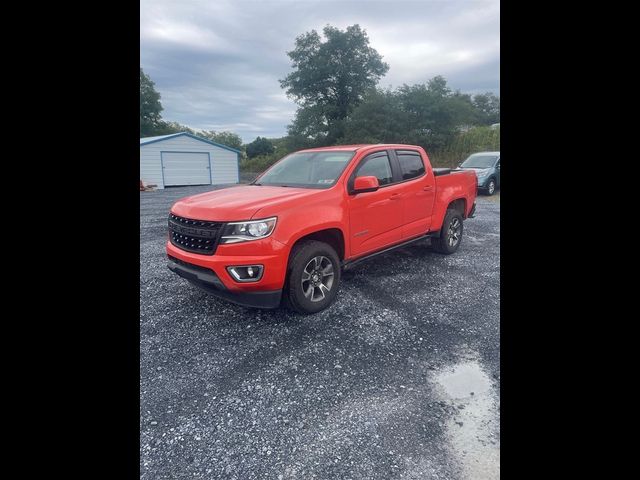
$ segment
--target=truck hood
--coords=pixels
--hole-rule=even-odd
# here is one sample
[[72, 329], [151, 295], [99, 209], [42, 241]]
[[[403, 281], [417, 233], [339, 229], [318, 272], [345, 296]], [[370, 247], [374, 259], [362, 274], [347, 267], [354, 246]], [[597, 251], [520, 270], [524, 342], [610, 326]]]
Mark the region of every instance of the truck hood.
[[246, 185], [226, 188], [179, 199], [173, 206], [171, 212], [177, 215], [193, 219], [213, 221], [239, 221], [252, 219], [259, 210], [265, 207], [271, 207], [296, 202], [303, 198], [318, 194], [323, 190], [287, 187], [265, 186], [253, 186]]

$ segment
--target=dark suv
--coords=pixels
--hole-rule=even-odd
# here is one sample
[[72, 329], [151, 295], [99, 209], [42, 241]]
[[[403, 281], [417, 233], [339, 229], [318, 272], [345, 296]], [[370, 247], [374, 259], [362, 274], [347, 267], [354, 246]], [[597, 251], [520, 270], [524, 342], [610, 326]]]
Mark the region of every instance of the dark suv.
[[500, 186], [500, 151], [496, 152], [481, 152], [470, 155], [460, 166], [461, 169], [470, 169], [475, 171], [478, 179], [478, 189], [492, 196]]

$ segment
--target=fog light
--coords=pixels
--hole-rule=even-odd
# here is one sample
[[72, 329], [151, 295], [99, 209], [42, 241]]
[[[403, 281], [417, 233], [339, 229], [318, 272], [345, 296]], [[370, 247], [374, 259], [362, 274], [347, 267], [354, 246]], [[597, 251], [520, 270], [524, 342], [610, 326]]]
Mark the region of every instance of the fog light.
[[260, 280], [262, 276], [264, 268], [262, 265], [248, 265], [244, 266], [232, 266], [226, 267], [233, 279], [239, 282], [254, 282]]

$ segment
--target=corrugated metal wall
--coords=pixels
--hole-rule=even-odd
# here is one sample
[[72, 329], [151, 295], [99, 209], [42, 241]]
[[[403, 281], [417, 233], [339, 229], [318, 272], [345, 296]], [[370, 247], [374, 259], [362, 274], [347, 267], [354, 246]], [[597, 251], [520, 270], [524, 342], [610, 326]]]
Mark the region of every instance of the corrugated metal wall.
[[147, 184], [155, 184], [160, 188], [164, 188], [161, 160], [161, 152], [208, 152], [211, 158], [212, 174], [212, 184], [219, 184], [238, 183], [238, 156], [235, 152], [199, 141], [193, 138], [183, 135], [162, 140], [140, 146], [140, 178]]

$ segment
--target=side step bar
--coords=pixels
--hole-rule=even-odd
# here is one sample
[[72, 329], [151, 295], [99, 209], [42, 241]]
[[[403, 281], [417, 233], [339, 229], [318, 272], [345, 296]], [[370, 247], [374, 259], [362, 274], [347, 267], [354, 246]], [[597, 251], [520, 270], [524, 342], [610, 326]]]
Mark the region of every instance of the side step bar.
[[427, 233], [418, 237], [395, 245], [372, 253], [367, 255], [350, 261], [342, 262], [342, 266], [343, 270], [347, 270], [362, 262], [363, 262], [372, 258], [389, 252], [402, 247], [424, 240], [433, 236], [431, 233]]

